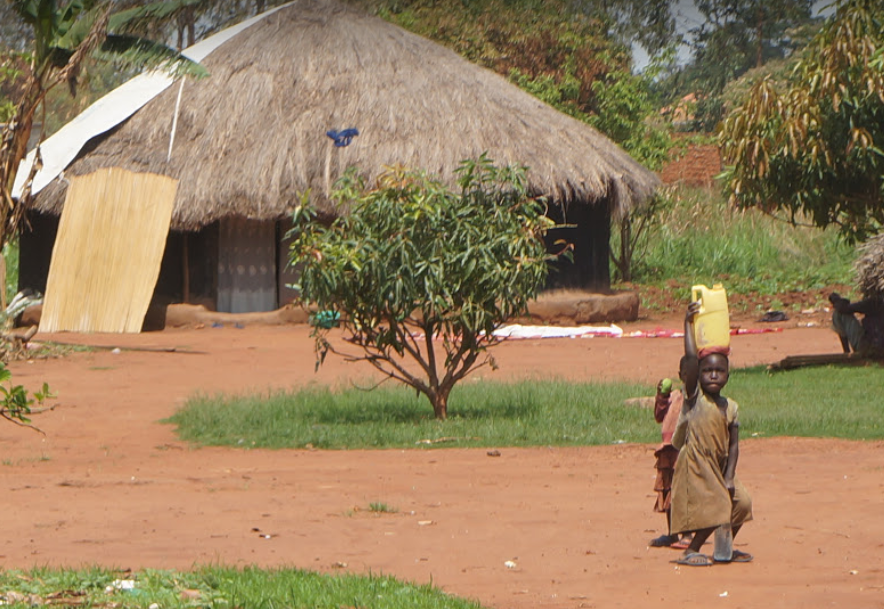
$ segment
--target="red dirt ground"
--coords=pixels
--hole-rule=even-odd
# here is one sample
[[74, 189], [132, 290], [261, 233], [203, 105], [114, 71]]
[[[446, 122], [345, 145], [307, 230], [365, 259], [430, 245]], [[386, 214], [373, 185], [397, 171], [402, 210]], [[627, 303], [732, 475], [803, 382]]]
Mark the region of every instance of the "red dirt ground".
[[[316, 383], [344, 383], [367, 376], [367, 370], [330, 359], [317, 375], [307, 326], [177, 329], [131, 336], [75, 335], [36, 336], [41, 339], [131, 347], [174, 347], [198, 353], [100, 350], [11, 365], [16, 380], [36, 389], [45, 379], [58, 394], [58, 407], [37, 417], [46, 436], [0, 424], [3, 517], [0, 521], [0, 567], [13, 568], [48, 565], [186, 569], [199, 564], [290, 566], [327, 572], [382, 573], [434, 585], [492, 608], [530, 608], [705, 606], [737, 608], [884, 607], [884, 443], [788, 438], [744, 438], [738, 472], [754, 498], [756, 518], [737, 539], [737, 547], [756, 556], [754, 563], [697, 568], [674, 566], [675, 550], [648, 548], [647, 541], [662, 532], [664, 517], [652, 512], [654, 471], [651, 445], [518, 449], [499, 447], [500, 457], [489, 457], [487, 449], [361, 451], [247, 450], [190, 447], [177, 439], [173, 428], [160, 422], [196, 392], [259, 390]], [[579, 380], [625, 378], [649, 383], [673, 374], [682, 347], [679, 339], [597, 338], [512, 341], [496, 350], [500, 369], [482, 376], [497, 379], [549, 376]], [[783, 322], [781, 332], [733, 337], [733, 361], [736, 366], [774, 362], [786, 355], [837, 352], [837, 339], [821, 322]], [[623, 326], [627, 329], [679, 328], [679, 320], [644, 320]], [[398, 508], [397, 514], [371, 514], [367, 508], [374, 501]], [[744, 319], [747, 328], [763, 325]]]

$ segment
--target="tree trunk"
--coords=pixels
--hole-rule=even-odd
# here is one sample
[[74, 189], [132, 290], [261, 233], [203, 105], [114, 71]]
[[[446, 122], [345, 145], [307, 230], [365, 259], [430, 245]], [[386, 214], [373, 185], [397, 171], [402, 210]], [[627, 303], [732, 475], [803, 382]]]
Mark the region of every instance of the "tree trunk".
[[448, 392], [438, 392], [430, 398], [434, 410], [435, 418], [438, 420], [447, 420]]
[[40, 99], [40, 89], [35, 83], [31, 82], [26, 89], [26, 98], [19, 103], [11, 126], [7, 126], [2, 133], [4, 139], [0, 146], [0, 186], [3, 190], [0, 200], [0, 249], [15, 235], [17, 229], [17, 208], [22, 202], [15, 202], [12, 197], [12, 193], [20, 163], [27, 156], [27, 145], [33, 129], [34, 114]]
[[7, 272], [5, 256], [0, 250], [0, 310], [5, 311], [7, 306], [7, 294], [6, 292]]
[[628, 282], [632, 280], [632, 254], [633, 250], [632, 223], [631, 217], [627, 214], [621, 222], [621, 231], [620, 247], [621, 251], [620, 262], [620, 272], [622, 281]]

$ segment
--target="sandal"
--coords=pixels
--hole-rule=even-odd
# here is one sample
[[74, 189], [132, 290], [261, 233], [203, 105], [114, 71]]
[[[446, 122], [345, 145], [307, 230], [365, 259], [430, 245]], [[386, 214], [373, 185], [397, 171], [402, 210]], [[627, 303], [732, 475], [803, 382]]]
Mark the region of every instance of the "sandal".
[[714, 562], [728, 563], [732, 562], [739, 563], [747, 563], [752, 561], [754, 557], [751, 554], [734, 549], [732, 552], [732, 558], [727, 561], [721, 561], [717, 560]]
[[681, 565], [690, 566], [711, 566], [715, 563], [711, 558], [701, 553], [694, 552], [684, 555], [678, 559], [671, 562]]
[[648, 545], [652, 547], [670, 547], [674, 543], [678, 541], [677, 536], [667, 535], [664, 534], [656, 538], [651, 540]]
[[683, 538], [668, 546], [674, 549], [678, 549], [683, 550], [687, 549], [690, 545], [691, 539], [689, 538]]

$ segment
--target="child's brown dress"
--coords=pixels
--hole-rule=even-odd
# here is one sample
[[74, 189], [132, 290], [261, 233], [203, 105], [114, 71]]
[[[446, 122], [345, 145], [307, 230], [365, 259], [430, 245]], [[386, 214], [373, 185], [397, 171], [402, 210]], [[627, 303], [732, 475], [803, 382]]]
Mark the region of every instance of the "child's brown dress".
[[727, 462], [729, 443], [729, 424], [738, 421], [738, 404], [727, 398], [726, 415], [721, 412], [715, 403], [700, 391], [694, 407], [689, 410], [683, 409], [679, 428], [673, 439], [673, 444], [680, 449], [673, 478], [671, 505], [671, 533], [675, 534], [711, 528], [730, 522], [735, 526], [752, 519], [751, 498], [735, 476], [735, 495], [732, 503], [724, 481], [723, 473]]

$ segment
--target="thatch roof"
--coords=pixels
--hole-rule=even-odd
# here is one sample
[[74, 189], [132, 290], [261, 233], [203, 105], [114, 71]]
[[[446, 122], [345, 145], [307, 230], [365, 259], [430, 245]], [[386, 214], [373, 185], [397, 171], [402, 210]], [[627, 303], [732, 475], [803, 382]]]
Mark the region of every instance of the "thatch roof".
[[884, 232], [871, 238], [858, 247], [858, 257], [854, 264], [854, 269], [856, 273], [860, 289], [864, 297], [884, 297]]
[[[181, 228], [196, 228], [230, 214], [264, 220], [286, 215], [309, 188], [319, 209], [332, 211], [326, 196], [337, 177], [354, 164], [371, 179], [387, 165], [401, 164], [426, 170], [449, 179], [461, 160], [485, 153], [498, 164], [527, 164], [531, 189], [565, 206], [571, 203], [609, 205], [615, 215], [641, 202], [657, 188], [658, 178], [593, 128], [555, 110], [490, 71], [471, 64], [452, 51], [361, 11], [329, 0], [297, 0], [223, 43], [202, 62], [212, 74], [208, 79], [183, 83], [171, 158], [167, 158], [180, 85], [172, 85], [117, 128], [92, 140], [63, 174], [68, 177], [111, 166], [163, 174], [180, 179], [172, 225]], [[66, 185], [57, 179], [36, 198], [35, 207], [43, 212], [60, 213]], [[360, 131], [348, 147], [336, 147], [325, 132], [355, 127]]]

